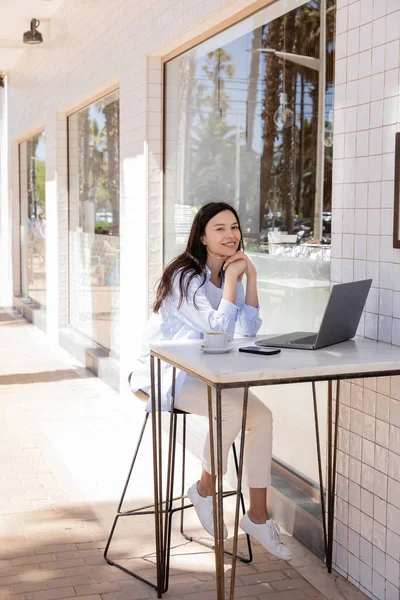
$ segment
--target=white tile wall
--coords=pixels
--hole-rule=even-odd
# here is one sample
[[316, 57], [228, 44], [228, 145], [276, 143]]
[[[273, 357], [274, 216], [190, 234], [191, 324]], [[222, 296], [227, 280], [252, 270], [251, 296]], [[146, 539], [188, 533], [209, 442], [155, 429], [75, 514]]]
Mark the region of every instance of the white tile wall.
[[355, 190], [354, 209], [350, 198], [343, 194], [343, 211], [333, 215], [333, 229], [336, 234], [344, 234], [341, 243], [341, 253], [334, 252], [333, 281], [348, 281], [353, 277], [372, 277], [376, 291], [372, 291], [366, 308], [364, 331], [366, 336], [398, 344], [400, 340], [400, 300], [392, 294], [399, 287], [400, 273], [399, 269], [400, 253], [392, 250], [394, 175], [394, 139], [396, 131], [400, 130], [399, 117], [399, 63], [400, 3], [395, 0], [361, 0], [350, 3], [341, 3], [338, 12], [339, 51], [337, 56], [338, 78], [337, 84], [338, 98], [335, 113], [338, 117], [338, 149], [334, 158], [334, 181]]

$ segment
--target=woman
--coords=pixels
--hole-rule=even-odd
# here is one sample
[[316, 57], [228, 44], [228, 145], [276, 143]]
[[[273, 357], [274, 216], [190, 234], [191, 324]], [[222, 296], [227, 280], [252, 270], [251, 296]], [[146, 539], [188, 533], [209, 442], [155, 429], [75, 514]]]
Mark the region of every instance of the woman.
[[[148, 399], [150, 391], [149, 366], [149, 342], [164, 340], [199, 339], [207, 332], [224, 332], [230, 335], [255, 336], [260, 327], [256, 269], [243, 251], [243, 239], [238, 216], [234, 208], [222, 201], [203, 205], [194, 218], [185, 252], [178, 256], [166, 267], [160, 280], [142, 351], [131, 377], [131, 389], [139, 397]], [[278, 525], [269, 518], [267, 506], [267, 487], [271, 484], [272, 412], [253, 394], [249, 391], [244, 462], [249, 488], [250, 508], [240, 521], [241, 529], [256, 539], [270, 552], [281, 559], [291, 560], [290, 550], [280, 541]], [[207, 435], [204, 450], [201, 478], [190, 487], [187, 493], [205, 530], [213, 536], [212, 478], [211, 473], [209, 440]], [[224, 474], [227, 469], [228, 453], [241, 428], [242, 410], [242, 392], [238, 390], [224, 390], [222, 394], [222, 441]], [[190, 413], [208, 417], [207, 387], [203, 383], [178, 370], [176, 377], [175, 407]], [[172, 367], [163, 362], [162, 381], [163, 410], [169, 410], [172, 382]], [[246, 274], [246, 293], [241, 281]]]

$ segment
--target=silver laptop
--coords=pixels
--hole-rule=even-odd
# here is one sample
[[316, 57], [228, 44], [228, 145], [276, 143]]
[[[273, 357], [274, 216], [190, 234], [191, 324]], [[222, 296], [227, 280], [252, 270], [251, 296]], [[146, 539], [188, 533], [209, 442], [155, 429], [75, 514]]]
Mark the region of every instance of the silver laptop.
[[372, 279], [334, 285], [332, 289], [328, 303], [326, 307], [318, 333], [302, 332], [296, 332], [257, 341], [255, 345], [262, 346], [289, 348], [313, 350], [342, 342], [354, 337], [356, 333], [372, 282]]

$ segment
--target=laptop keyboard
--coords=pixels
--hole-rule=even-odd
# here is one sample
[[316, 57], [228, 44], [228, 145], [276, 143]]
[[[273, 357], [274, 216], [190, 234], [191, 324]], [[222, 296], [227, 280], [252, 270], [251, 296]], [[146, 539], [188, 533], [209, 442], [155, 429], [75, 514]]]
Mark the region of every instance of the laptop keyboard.
[[316, 341], [317, 335], [313, 335], [301, 338], [296, 339], [289, 342], [289, 343], [296, 344], [312, 344]]

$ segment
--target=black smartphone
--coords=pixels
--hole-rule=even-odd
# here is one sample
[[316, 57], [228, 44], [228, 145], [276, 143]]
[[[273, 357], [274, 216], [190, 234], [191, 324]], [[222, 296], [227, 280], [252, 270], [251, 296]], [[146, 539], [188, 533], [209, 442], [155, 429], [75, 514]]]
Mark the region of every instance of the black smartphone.
[[239, 352], [268, 355], [275, 355], [280, 353], [282, 349], [276, 348], [268, 348], [257, 346], [247, 346], [249, 347], [245, 347], [239, 348]]

